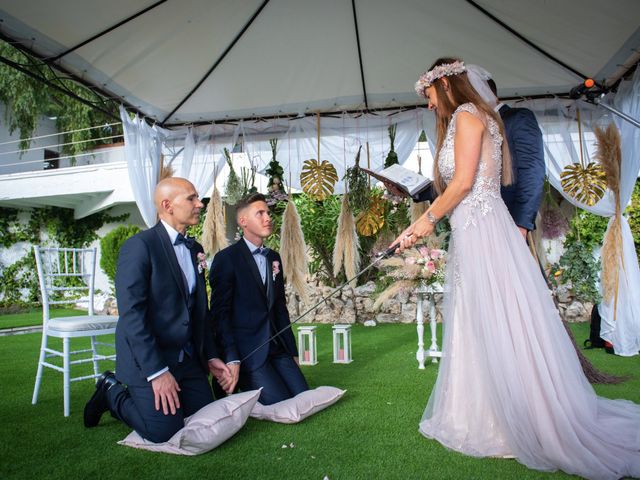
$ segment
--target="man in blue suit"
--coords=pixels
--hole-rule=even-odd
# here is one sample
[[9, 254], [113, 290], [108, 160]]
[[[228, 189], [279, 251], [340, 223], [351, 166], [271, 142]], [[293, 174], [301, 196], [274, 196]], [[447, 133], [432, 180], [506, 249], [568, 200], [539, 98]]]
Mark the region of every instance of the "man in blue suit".
[[[307, 383], [298, 365], [298, 352], [290, 327], [290, 319], [287, 309], [281, 259], [278, 253], [263, 246], [263, 242], [272, 232], [272, 222], [264, 195], [253, 194], [237, 202], [237, 222], [243, 232], [243, 238], [215, 255], [210, 271], [211, 307], [217, 337], [233, 379], [226, 392], [232, 392], [237, 383], [242, 391], [263, 388], [259, 401], [266, 406], [292, 397], [308, 389]], [[273, 339], [268, 340], [283, 329], [286, 329]]]
[[156, 226], [134, 236], [125, 242], [119, 254], [115, 283], [119, 314], [119, 320], [116, 331], [116, 376], [110, 372], [103, 373], [96, 385], [96, 391], [85, 407], [84, 422], [86, 427], [97, 426], [102, 414], [108, 411], [139, 433], [143, 438], [155, 442], [164, 442], [185, 425], [183, 419], [214, 400], [208, 378], [209, 371], [224, 384], [231, 379], [229, 369], [219, 357], [214, 341], [206, 295], [202, 245], [185, 236], [187, 227], [198, 223], [200, 211], [203, 206], [193, 185], [185, 179], [169, 178], [157, 183], [154, 199], [160, 220]]
[[[527, 232], [535, 230], [535, 219], [543, 197], [543, 192], [546, 169], [544, 159], [544, 148], [541, 130], [532, 111], [525, 108], [512, 108], [500, 102], [494, 108], [500, 115], [503, 121], [511, 155], [514, 181], [511, 185], [502, 187], [501, 195], [522, 235], [526, 238]], [[487, 81], [497, 99], [497, 88], [492, 78]]]

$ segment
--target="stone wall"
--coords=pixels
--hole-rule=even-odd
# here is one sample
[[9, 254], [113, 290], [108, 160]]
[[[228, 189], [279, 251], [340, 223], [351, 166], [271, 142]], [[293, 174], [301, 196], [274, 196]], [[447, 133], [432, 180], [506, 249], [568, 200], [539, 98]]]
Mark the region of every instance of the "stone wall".
[[[362, 323], [373, 320], [377, 323], [412, 323], [416, 321], [416, 308], [417, 296], [415, 291], [407, 291], [401, 292], [383, 304], [379, 310], [373, 311], [375, 285], [372, 281], [355, 288], [347, 287], [330, 298], [316, 309], [308, 314], [301, 322], [306, 323]], [[562, 318], [569, 322], [576, 322], [589, 321], [592, 304], [583, 304], [573, 298], [568, 287], [562, 285], [555, 293]], [[291, 320], [295, 319], [314, 305], [330, 295], [335, 290], [320, 284], [316, 281], [309, 281], [310, 300], [308, 304], [301, 302], [293, 292], [287, 286], [287, 299]], [[442, 294], [435, 294], [437, 321], [441, 321]], [[423, 320], [428, 321], [428, 308], [426, 302], [423, 306]]]
[[[328, 324], [341, 323], [350, 324], [371, 321], [378, 323], [414, 323], [416, 319], [416, 305], [417, 297], [415, 292], [401, 292], [389, 300], [377, 311], [373, 310], [375, 286], [373, 281], [354, 288], [347, 287], [330, 298], [324, 303], [301, 319], [301, 323], [323, 323]], [[589, 321], [592, 304], [582, 304], [573, 298], [568, 287], [562, 286], [557, 289], [556, 295], [561, 315], [566, 321], [573, 322]], [[312, 306], [320, 302], [331, 295], [333, 288], [324, 286], [314, 281], [309, 283], [310, 301], [307, 305], [300, 301], [292, 290], [287, 286], [287, 299], [291, 320], [295, 320]], [[96, 313], [117, 315], [117, 305], [114, 298], [107, 295], [96, 295], [95, 304]], [[441, 322], [442, 294], [435, 294], [437, 322]], [[423, 307], [423, 320], [428, 322], [428, 309], [426, 301]], [[86, 308], [86, 300], [83, 305], [79, 302], [78, 306]]]

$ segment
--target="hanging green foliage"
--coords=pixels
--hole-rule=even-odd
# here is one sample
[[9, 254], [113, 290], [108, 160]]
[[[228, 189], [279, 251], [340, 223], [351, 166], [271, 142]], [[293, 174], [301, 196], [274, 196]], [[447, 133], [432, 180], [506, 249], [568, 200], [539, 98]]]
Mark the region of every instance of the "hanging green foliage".
[[359, 165], [360, 157], [362, 146], [360, 146], [357, 153], [354, 166], [347, 169], [344, 178], [346, 182], [349, 195], [349, 202], [352, 211], [356, 213], [367, 209], [370, 201], [370, 192], [368, 175], [362, 171]]
[[225, 147], [223, 150], [225, 158], [230, 170], [225, 187], [225, 192], [226, 202], [230, 205], [234, 205], [243, 197], [243, 189], [241, 180], [234, 168], [229, 150]]
[[269, 140], [272, 153], [272, 158], [265, 172], [269, 176], [267, 187], [270, 195], [274, 195], [279, 193], [284, 192], [284, 171], [276, 157], [278, 140], [275, 138]]
[[[19, 148], [24, 150], [30, 147], [29, 138], [33, 136], [42, 117], [48, 117], [55, 120], [57, 129], [61, 132], [73, 132], [65, 135], [60, 143], [72, 143], [61, 147], [64, 155], [76, 155], [97, 145], [113, 143], [117, 138], [96, 140], [103, 137], [122, 136], [122, 129], [120, 125], [87, 130], [83, 129], [116, 122], [119, 117], [118, 102], [102, 98], [91, 90], [60, 74], [33, 57], [0, 40], [0, 55], [38, 76], [44, 78], [63, 89], [88, 101], [97, 108], [85, 104], [5, 64], [0, 64], [0, 101], [7, 106], [4, 120], [8, 129], [11, 133], [19, 131], [21, 141]], [[104, 110], [112, 115], [96, 109]]]
[[384, 167], [387, 168], [394, 164], [398, 164], [399, 163], [397, 155], [394, 149], [394, 143], [396, 135], [397, 125], [393, 123], [388, 129], [389, 136], [390, 140], [390, 150], [385, 160]]

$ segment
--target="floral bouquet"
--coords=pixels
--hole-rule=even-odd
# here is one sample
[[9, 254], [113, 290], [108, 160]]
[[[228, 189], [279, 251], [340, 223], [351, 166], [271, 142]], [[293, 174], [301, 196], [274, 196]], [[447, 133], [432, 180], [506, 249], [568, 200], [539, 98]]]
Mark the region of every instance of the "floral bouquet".
[[437, 284], [444, 284], [447, 253], [441, 247], [444, 241], [444, 235], [430, 237], [423, 243], [415, 246], [380, 262], [380, 267], [385, 271], [385, 278], [391, 281], [390, 285], [380, 294], [374, 303], [373, 310], [377, 309], [386, 301], [402, 291], [413, 291], [419, 286], [427, 286]]

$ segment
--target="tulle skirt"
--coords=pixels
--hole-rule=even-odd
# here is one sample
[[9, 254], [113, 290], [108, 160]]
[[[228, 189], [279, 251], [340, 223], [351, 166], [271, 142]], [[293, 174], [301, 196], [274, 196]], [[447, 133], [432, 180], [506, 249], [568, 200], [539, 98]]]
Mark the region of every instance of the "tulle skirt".
[[445, 292], [443, 356], [437, 380], [420, 425], [420, 432], [451, 449], [473, 456], [512, 456], [530, 468], [549, 471], [556, 469], [594, 479], [618, 479], [624, 476], [640, 476], [640, 406], [625, 400], [611, 400], [597, 396], [585, 377], [573, 346], [562, 324], [549, 290], [539, 269], [502, 201], [496, 198], [490, 211], [484, 215], [461, 203], [451, 216], [452, 234]]

